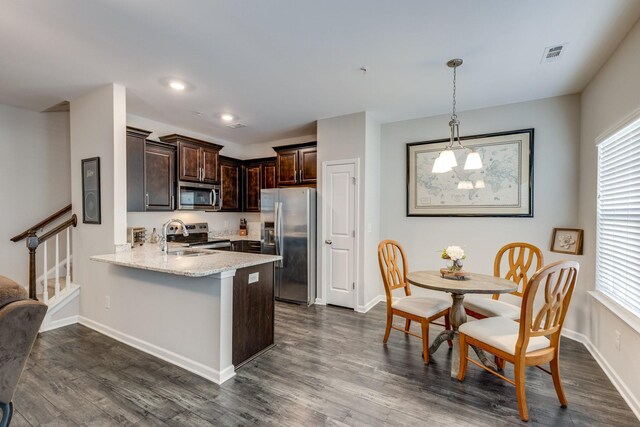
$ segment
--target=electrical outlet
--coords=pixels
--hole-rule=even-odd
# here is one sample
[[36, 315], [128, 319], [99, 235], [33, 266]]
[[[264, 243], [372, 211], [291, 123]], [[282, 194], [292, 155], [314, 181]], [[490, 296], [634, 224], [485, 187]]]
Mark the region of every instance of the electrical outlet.
[[615, 333], [615, 347], [618, 351], [620, 350], [621, 342], [621, 334], [620, 332], [616, 330]]
[[110, 309], [111, 307], [111, 303], [110, 296], [106, 296], [105, 299], [105, 307], [106, 309]]
[[250, 273], [248, 277], [248, 282], [249, 284], [254, 283], [259, 281], [259, 272], [254, 272], [256, 273]]

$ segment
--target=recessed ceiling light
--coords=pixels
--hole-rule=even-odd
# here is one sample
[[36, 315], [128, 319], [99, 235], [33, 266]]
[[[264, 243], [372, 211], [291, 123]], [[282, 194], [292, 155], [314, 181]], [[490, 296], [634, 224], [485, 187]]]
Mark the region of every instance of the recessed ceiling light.
[[170, 87], [175, 90], [180, 91], [182, 91], [186, 89], [186, 84], [178, 80], [171, 80], [169, 83], [169, 87]]
[[220, 115], [220, 117], [221, 119], [226, 122], [230, 122], [234, 120], [235, 118], [236, 117], [231, 114], [227, 113], [224, 113]]

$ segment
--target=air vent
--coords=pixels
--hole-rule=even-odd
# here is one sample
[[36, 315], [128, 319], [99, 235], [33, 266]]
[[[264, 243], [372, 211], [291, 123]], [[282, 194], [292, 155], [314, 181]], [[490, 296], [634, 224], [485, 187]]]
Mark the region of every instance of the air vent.
[[545, 48], [542, 58], [541, 63], [557, 61], [560, 57], [563, 52], [565, 51], [567, 44], [558, 45]]
[[228, 128], [235, 129], [242, 128], [246, 127], [246, 125], [238, 122], [239, 123], [234, 123], [226, 125]]

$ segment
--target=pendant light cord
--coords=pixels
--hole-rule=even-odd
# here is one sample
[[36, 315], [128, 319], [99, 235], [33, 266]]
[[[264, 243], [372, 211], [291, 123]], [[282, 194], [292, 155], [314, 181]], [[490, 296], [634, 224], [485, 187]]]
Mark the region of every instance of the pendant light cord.
[[453, 69], [453, 107], [451, 119], [457, 119], [456, 108], [456, 74], [457, 66], [454, 66]]

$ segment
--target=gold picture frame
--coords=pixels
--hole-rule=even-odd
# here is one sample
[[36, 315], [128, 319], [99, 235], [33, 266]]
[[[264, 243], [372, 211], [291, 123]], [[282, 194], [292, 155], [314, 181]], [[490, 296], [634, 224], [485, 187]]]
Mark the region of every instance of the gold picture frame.
[[567, 254], [582, 255], [583, 251], [583, 229], [563, 228], [554, 228], [551, 246], [551, 251], [554, 252]]

